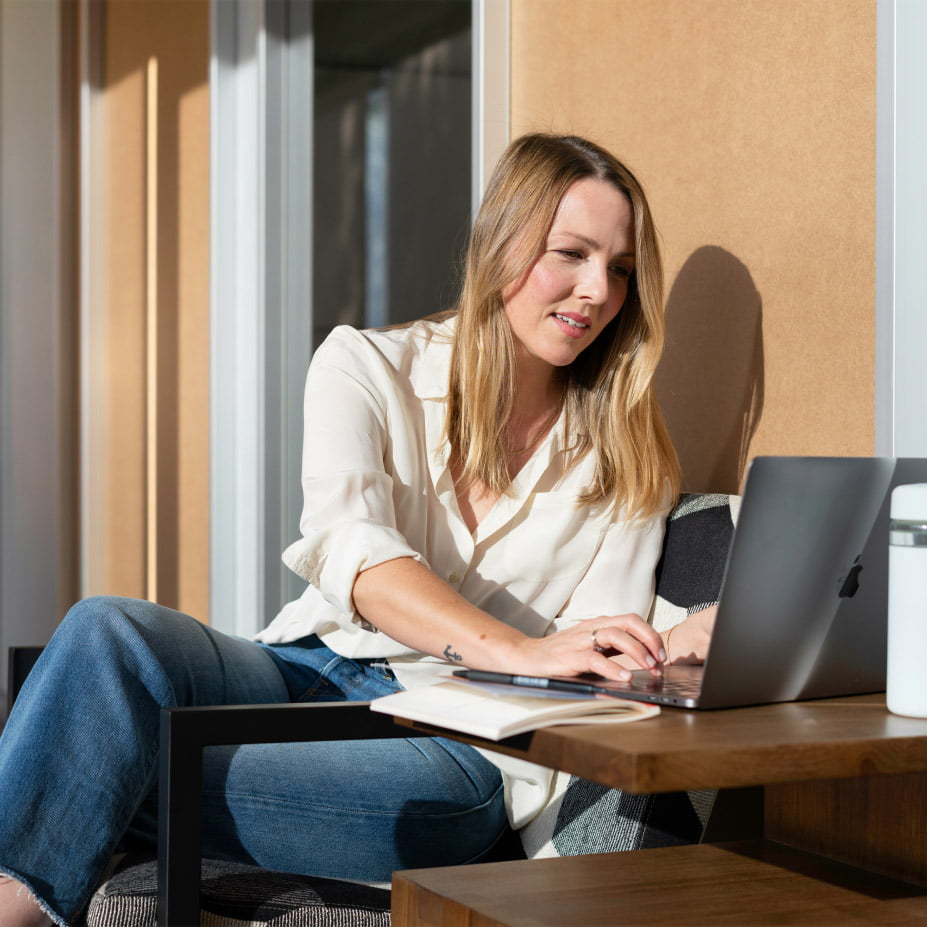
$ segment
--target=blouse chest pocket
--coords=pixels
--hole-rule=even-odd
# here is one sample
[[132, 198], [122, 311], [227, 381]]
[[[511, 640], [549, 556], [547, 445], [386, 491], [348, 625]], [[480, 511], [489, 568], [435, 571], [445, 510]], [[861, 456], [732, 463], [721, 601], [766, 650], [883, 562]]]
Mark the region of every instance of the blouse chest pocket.
[[507, 569], [520, 578], [534, 580], [560, 580], [574, 576], [578, 580], [588, 568], [598, 549], [607, 524], [588, 507], [577, 506], [574, 494], [562, 492], [534, 493], [513, 521], [504, 541], [504, 558]]

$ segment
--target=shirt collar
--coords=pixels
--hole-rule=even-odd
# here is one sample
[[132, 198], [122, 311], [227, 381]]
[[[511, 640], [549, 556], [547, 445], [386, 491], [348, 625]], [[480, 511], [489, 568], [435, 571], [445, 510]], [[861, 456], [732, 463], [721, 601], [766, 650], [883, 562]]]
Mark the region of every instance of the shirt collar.
[[413, 387], [416, 396], [421, 399], [446, 403], [449, 390], [449, 374], [454, 335], [456, 328], [456, 315], [436, 325], [423, 349], [414, 380]]

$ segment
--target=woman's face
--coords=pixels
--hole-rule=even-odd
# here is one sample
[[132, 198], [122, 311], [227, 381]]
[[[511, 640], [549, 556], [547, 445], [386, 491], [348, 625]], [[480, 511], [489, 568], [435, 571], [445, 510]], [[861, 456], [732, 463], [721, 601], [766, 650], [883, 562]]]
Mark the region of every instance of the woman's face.
[[574, 183], [567, 191], [560, 203], [541, 255], [523, 276], [503, 292], [504, 308], [515, 339], [519, 365], [538, 361], [553, 368], [568, 365], [595, 340], [608, 323], [616, 317], [626, 298], [630, 276], [635, 266], [634, 222], [632, 208], [626, 196], [609, 183], [593, 178], [584, 178]]

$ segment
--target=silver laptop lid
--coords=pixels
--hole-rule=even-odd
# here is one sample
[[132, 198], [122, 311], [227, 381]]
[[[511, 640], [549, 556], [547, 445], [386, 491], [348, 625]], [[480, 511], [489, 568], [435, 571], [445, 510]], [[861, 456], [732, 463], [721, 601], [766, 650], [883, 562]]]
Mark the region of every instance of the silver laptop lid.
[[[895, 478], [896, 460], [889, 458], [758, 457], [750, 466], [738, 523], [727, 564], [718, 614], [704, 671], [698, 708], [723, 707], [877, 691], [884, 689], [887, 594], [887, 501]], [[921, 460], [906, 470], [924, 467]]]

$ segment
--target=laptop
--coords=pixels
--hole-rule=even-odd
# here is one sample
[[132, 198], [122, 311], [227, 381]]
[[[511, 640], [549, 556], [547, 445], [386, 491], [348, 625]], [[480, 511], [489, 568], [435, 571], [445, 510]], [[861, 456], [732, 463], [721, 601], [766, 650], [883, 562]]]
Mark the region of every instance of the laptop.
[[750, 464], [740, 512], [723, 579], [716, 622], [705, 663], [700, 666], [669, 666], [660, 680], [641, 670], [629, 683], [599, 683], [621, 696], [688, 708], [719, 708], [884, 691], [886, 670], [889, 509], [892, 488], [902, 483], [927, 482], [927, 458], [892, 458], [758, 457]]
[[757, 457], [750, 466], [723, 579], [717, 616], [705, 664], [696, 666], [667, 666], [662, 677], [636, 670], [630, 682], [612, 682], [596, 677], [556, 680], [558, 689], [571, 684], [593, 691], [683, 708], [711, 709], [884, 691], [886, 674], [889, 511], [891, 491], [898, 484], [927, 482], [927, 458], [893, 458]]

